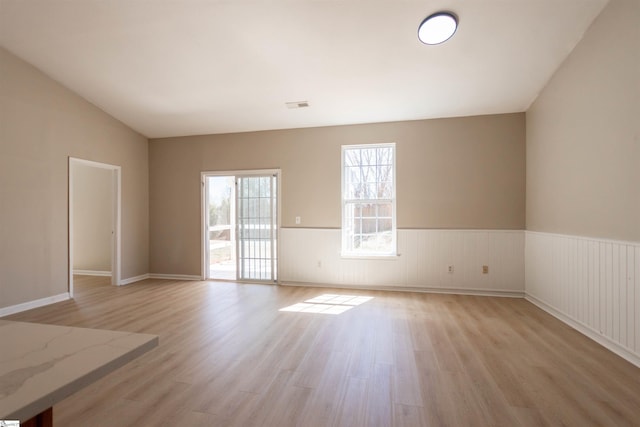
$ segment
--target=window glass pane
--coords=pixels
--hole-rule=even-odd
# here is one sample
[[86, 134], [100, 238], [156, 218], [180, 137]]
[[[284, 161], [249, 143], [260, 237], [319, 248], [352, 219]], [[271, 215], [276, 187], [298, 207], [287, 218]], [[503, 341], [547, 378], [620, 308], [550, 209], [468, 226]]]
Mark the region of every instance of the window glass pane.
[[352, 250], [356, 250], [360, 249], [361, 243], [361, 235], [359, 234], [354, 234], [350, 243], [350, 249]]
[[392, 214], [392, 204], [390, 203], [380, 203], [382, 204], [378, 204], [378, 217], [389, 218], [391, 218]]
[[249, 202], [249, 213], [248, 217], [251, 218], [257, 218], [259, 215], [259, 210], [258, 212], [259, 207], [258, 200], [256, 199], [249, 199], [248, 204]]
[[374, 182], [366, 184], [366, 198], [369, 199], [374, 199], [378, 198], [378, 183]]
[[244, 179], [245, 183], [246, 183], [246, 187], [248, 191], [246, 194], [251, 198], [256, 197], [259, 195], [259, 180], [255, 179], [248, 178]]
[[260, 214], [263, 219], [268, 220], [270, 216], [270, 211], [271, 199], [267, 198], [261, 198], [259, 200]]
[[356, 149], [347, 149], [344, 154], [344, 158], [345, 166], [359, 166], [360, 164], [360, 150]]
[[354, 234], [361, 234], [362, 232], [362, 219], [358, 217], [354, 217], [351, 222], [351, 227], [352, 229]]
[[360, 167], [356, 166], [352, 166], [354, 167], [348, 167], [344, 170], [346, 171], [345, 176], [347, 182], [358, 183], [361, 179], [361, 174]]
[[356, 193], [356, 198], [361, 199], [366, 199], [370, 198], [369, 189], [369, 187], [367, 183], [360, 183], [358, 186]]
[[381, 198], [385, 199], [389, 199], [393, 198], [393, 186], [392, 182], [388, 181], [384, 181], [386, 182], [381, 182], [377, 185], [379, 185], [378, 190], [378, 197]]
[[345, 198], [350, 199], [360, 198], [361, 188], [360, 182], [361, 178], [360, 168], [356, 167], [350, 167], [346, 168], [345, 175], [345, 181], [346, 191]]
[[268, 177], [261, 177], [260, 179], [259, 196], [262, 197], [268, 197], [269, 195], [270, 178]]
[[376, 213], [376, 205], [374, 204], [358, 204], [359, 212], [361, 217], [368, 218], [370, 218], [375, 217]]
[[272, 231], [269, 223], [267, 222], [266, 224], [262, 224], [262, 238], [265, 239], [265, 243], [269, 248], [270, 246], [270, 241], [272, 233]]
[[241, 205], [241, 210], [243, 219], [248, 217], [248, 210], [247, 199], [243, 198], [240, 198], [239, 201]]
[[392, 163], [392, 149], [388, 147], [382, 147], [377, 150], [377, 164], [380, 165], [391, 165]]
[[362, 169], [363, 177], [363, 181], [368, 182], [376, 182], [377, 178], [377, 168], [373, 166], [364, 166]]
[[363, 235], [359, 243], [358, 249], [366, 253], [384, 253], [389, 252], [392, 242], [390, 233], [384, 234], [378, 233], [380, 234], [367, 235]]
[[391, 179], [392, 167], [391, 165], [383, 165], [377, 168], [377, 181], [383, 182], [392, 180]]
[[249, 192], [249, 184], [247, 179], [244, 179], [240, 178], [239, 180], [241, 188], [241, 193], [245, 198], [248, 196]]
[[375, 234], [377, 231], [377, 220], [374, 216], [374, 218], [367, 218], [362, 220], [362, 233], [365, 234]]
[[379, 219], [378, 227], [378, 231], [382, 233], [387, 232], [391, 232], [392, 230], [392, 222], [391, 218], [386, 219], [382, 218], [384, 219]]
[[377, 150], [379, 149], [372, 148], [374, 149], [366, 148], [361, 150], [361, 164], [364, 165], [375, 165], [377, 162]]

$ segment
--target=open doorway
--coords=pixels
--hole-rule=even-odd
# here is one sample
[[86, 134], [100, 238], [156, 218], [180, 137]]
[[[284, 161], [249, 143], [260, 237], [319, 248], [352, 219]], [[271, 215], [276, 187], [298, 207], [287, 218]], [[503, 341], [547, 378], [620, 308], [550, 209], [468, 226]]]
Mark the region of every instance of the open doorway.
[[261, 170], [257, 171], [223, 172], [202, 172], [202, 205], [203, 227], [202, 240], [203, 278], [217, 280], [236, 280], [266, 282], [277, 282], [278, 200], [279, 170]]
[[81, 159], [69, 158], [69, 204], [68, 208], [69, 220], [69, 293], [73, 297], [74, 274], [89, 276], [109, 276], [111, 284], [119, 285], [120, 277], [120, 167]]

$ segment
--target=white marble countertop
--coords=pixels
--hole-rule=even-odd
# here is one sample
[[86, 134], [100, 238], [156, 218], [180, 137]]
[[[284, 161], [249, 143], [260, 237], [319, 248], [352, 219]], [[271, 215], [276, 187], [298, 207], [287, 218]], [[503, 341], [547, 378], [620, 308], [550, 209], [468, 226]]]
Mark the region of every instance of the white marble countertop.
[[15, 419], [26, 420], [51, 407], [56, 403], [118, 368], [158, 345], [158, 337], [154, 335], [80, 328], [0, 320], [0, 419]]

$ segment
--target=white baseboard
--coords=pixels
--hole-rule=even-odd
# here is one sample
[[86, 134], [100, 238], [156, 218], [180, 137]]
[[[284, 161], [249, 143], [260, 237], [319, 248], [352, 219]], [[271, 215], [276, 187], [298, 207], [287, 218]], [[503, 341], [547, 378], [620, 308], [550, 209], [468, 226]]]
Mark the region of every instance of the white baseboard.
[[73, 272], [74, 275], [78, 275], [97, 276], [105, 276], [109, 277], [112, 275], [111, 271], [104, 271], [90, 270], [86, 270], [74, 269]]
[[0, 308], [0, 317], [7, 316], [13, 314], [55, 303], [63, 301], [70, 299], [70, 296], [68, 292], [36, 300], [23, 303], [7, 307]]
[[149, 279], [175, 280], [188, 281], [198, 281], [202, 280], [200, 276], [190, 275], [183, 275], [161, 274], [148, 273], [141, 275], [121, 280], [119, 285], [127, 285], [144, 280]]
[[162, 274], [150, 273], [147, 278], [156, 279], [174, 280], [189, 281], [201, 281], [203, 277], [194, 275], [182, 275], [166, 274]]
[[526, 294], [525, 299], [561, 321], [616, 354], [633, 364], [640, 367], [640, 356], [621, 346], [617, 343], [584, 324], [564, 314], [552, 306], [541, 300], [531, 295]]
[[126, 285], [130, 284], [150, 278], [150, 276], [148, 273], [142, 275], [131, 277], [120, 281], [120, 285]]
[[295, 286], [319, 288], [352, 289], [351, 290], [392, 291], [428, 293], [449, 294], [459, 295], [482, 296], [503, 297], [520, 298], [524, 298], [524, 292], [518, 291], [484, 289], [480, 290], [476, 289], [437, 288], [421, 287], [393, 286], [384, 286], [331, 284], [325, 284], [306, 282], [281, 282], [280, 285], [287, 286]]

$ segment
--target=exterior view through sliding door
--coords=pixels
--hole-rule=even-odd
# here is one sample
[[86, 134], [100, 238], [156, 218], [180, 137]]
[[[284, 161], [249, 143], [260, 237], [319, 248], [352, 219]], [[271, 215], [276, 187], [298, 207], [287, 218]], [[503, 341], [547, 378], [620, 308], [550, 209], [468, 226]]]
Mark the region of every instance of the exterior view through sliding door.
[[278, 170], [222, 173], [203, 173], [203, 262], [203, 276], [209, 279], [236, 280], [268, 282], [277, 282], [278, 200]]
[[238, 280], [277, 281], [277, 175], [266, 175], [264, 176], [236, 176], [237, 248], [237, 272]]

